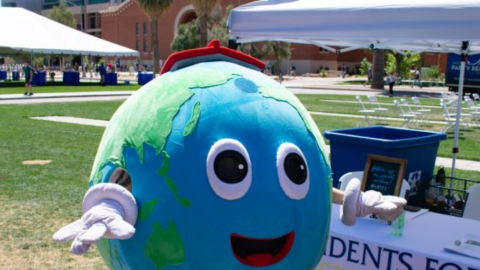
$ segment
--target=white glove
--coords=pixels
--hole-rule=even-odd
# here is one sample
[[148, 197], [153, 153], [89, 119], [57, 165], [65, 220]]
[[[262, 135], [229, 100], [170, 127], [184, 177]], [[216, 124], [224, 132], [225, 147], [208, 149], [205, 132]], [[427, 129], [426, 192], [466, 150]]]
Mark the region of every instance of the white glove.
[[356, 223], [356, 217], [364, 217], [373, 214], [377, 215], [382, 219], [388, 221], [392, 221], [399, 217], [403, 210], [403, 206], [407, 204], [406, 200], [402, 198], [393, 196], [383, 196], [380, 192], [374, 191], [368, 191], [364, 192], [360, 191], [361, 183], [359, 179], [352, 179], [348, 184], [344, 192], [344, 196], [343, 205], [340, 209], [340, 218], [345, 225], [351, 226]]
[[131, 238], [135, 233], [134, 227], [137, 217], [138, 212], [136, 202], [132, 194], [126, 189], [118, 184], [106, 183], [94, 185], [86, 194], [83, 201], [83, 214], [82, 218], [62, 228], [54, 234], [53, 239], [58, 242], [66, 242], [72, 240], [71, 251], [73, 254], [80, 255], [85, 253], [91, 245], [99, 240], [103, 237], [123, 240]]

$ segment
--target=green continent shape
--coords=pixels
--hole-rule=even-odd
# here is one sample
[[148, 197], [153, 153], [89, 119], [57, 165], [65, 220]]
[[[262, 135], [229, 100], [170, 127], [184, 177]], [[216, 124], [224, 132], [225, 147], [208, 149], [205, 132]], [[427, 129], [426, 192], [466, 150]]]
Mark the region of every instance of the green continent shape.
[[162, 151], [162, 158], [163, 156], [162, 162], [163, 160], [162, 166], [158, 172], [160, 176], [167, 176], [167, 175], [170, 170], [170, 156], [164, 151]]
[[224, 84], [236, 76], [229, 72], [210, 69], [187, 69], [166, 73], [143, 87], [129, 98], [117, 111], [112, 118], [105, 132], [99, 147], [90, 178], [94, 185], [102, 180], [98, 175], [103, 167], [109, 162], [117, 166], [125, 169], [125, 160], [123, 154], [123, 149], [126, 145], [136, 150], [143, 162], [143, 147], [145, 143], [155, 148], [157, 153], [161, 153], [171, 132], [174, 118], [182, 105], [194, 95], [193, 88], [206, 88]]
[[140, 210], [138, 216], [138, 220], [145, 221], [147, 221], [150, 215], [153, 211], [159, 200], [160, 199], [152, 199], [144, 204]]
[[185, 263], [185, 248], [183, 242], [174, 222], [170, 220], [168, 229], [164, 230], [160, 223], [156, 222], [153, 223], [153, 233], [149, 237], [147, 244], [144, 251], [146, 256], [155, 266], [157, 270], [160, 270], [169, 265], [179, 265]]
[[178, 195], [178, 189], [175, 183], [171, 178], [167, 176], [165, 179], [166, 182], [168, 187], [170, 188], [174, 195], [176, 199], [181, 205], [185, 207], [189, 207], [190, 205], [190, 201], [187, 199]]
[[276, 100], [285, 102], [289, 104], [298, 112], [300, 116], [303, 120], [307, 128], [314, 137], [321, 152], [324, 157], [326, 162], [330, 165], [328, 157], [326, 155], [326, 146], [324, 141], [313, 119], [308, 112], [304, 107], [297, 97], [283, 87], [261, 86], [259, 88], [262, 96], [268, 98], [272, 98]]
[[97, 247], [101, 254], [105, 262], [109, 268], [109, 269], [114, 270], [116, 270], [112, 262], [110, 243], [109, 239], [103, 238], [102, 238], [98, 241], [97, 242]]
[[[330, 161], [327, 155], [326, 146], [322, 136], [319, 131], [313, 119], [303, 105], [296, 96], [283, 87], [281, 86], [276, 87], [270, 86], [259, 86], [260, 92], [264, 98], [272, 98], [278, 101], [285, 102], [289, 104], [298, 112], [300, 116], [303, 120], [307, 128], [314, 137], [320, 150], [320, 152], [330, 168]], [[329, 201], [331, 201], [331, 182], [332, 181], [328, 181]], [[330, 180], [331, 175], [329, 175], [329, 180]]]
[[169, 170], [170, 172], [170, 156], [164, 151], [162, 151], [163, 161], [162, 167], [160, 168], [158, 172], [160, 176], [164, 177], [167, 185], [174, 195], [175, 199], [183, 206], [186, 207], [190, 206], [190, 202], [189, 200], [178, 195], [178, 187], [177, 187], [175, 182], [168, 175]]
[[194, 106], [191, 119], [190, 120], [187, 124], [184, 130], [183, 135], [185, 137], [190, 136], [188, 135], [192, 134], [196, 127], [200, 116], [200, 102], [197, 101]]

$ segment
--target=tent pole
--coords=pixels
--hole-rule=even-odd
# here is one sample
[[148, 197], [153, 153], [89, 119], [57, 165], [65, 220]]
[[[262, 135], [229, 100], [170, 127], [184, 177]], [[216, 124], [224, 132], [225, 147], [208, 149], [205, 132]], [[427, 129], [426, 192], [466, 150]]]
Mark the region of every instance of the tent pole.
[[[460, 72], [457, 103], [456, 116], [456, 120], [454, 132], [454, 143], [452, 153], [453, 154], [452, 158], [452, 162], [451, 177], [453, 178], [455, 175], [455, 169], [456, 155], [459, 151], [458, 144], [459, 133], [460, 119], [462, 106], [463, 92], [465, 72], [467, 54], [468, 56], [469, 42], [467, 41], [463, 41], [461, 51], [461, 59]], [[453, 186], [453, 179], [450, 180], [449, 198], [450, 199]]]

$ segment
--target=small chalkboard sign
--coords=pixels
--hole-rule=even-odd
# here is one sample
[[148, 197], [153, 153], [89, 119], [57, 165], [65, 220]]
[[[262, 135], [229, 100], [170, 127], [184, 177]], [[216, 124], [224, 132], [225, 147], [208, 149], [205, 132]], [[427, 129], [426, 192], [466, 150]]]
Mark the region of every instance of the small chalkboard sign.
[[401, 186], [407, 162], [407, 160], [376, 155], [369, 155], [366, 164], [363, 176], [362, 186], [361, 187], [362, 191], [373, 190], [377, 191], [385, 195], [399, 196]]

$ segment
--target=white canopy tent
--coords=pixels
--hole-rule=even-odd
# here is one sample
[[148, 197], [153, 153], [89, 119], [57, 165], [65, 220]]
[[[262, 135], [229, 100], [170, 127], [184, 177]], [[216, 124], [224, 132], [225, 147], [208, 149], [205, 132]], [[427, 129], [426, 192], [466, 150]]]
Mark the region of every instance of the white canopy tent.
[[[343, 52], [361, 48], [382, 49], [391, 49], [396, 51], [431, 52], [445, 52], [460, 53], [461, 41], [471, 41], [469, 53], [480, 53], [480, 12], [480, 0], [417, 0], [385, 1], [381, 3], [376, 0], [365, 0], [361, 1], [349, 0], [322, 1], [316, 0], [263, 0], [244, 5], [234, 9], [229, 17], [228, 26], [230, 30], [230, 37], [240, 43], [244, 43], [268, 40], [288, 41], [294, 43], [313, 44], [333, 52]], [[343, 47], [338, 51], [330, 46]]]
[[71, 28], [29, 11], [22, 8], [14, 8], [0, 7], [0, 55], [35, 54], [54, 54], [77, 55], [106, 56], [113, 56], [117, 57], [128, 56], [138, 56], [139, 52], [104, 40]]
[[[480, 0], [403, 0], [399, 1], [357, 0], [336, 0], [332, 1], [310, 0], [262, 0], [241, 6], [232, 10], [228, 22], [228, 26], [230, 30], [230, 39], [240, 43], [245, 43], [270, 40], [316, 45], [332, 52], [340, 53], [362, 48], [377, 49], [389, 49], [402, 54], [410, 53], [431, 52], [454, 53], [462, 55], [459, 90], [459, 97], [457, 107], [457, 118], [460, 119], [464, 75], [465, 69], [465, 57], [469, 54], [480, 54]], [[458, 150], [459, 120], [456, 120], [452, 168], [452, 176], [454, 176], [456, 154]]]

